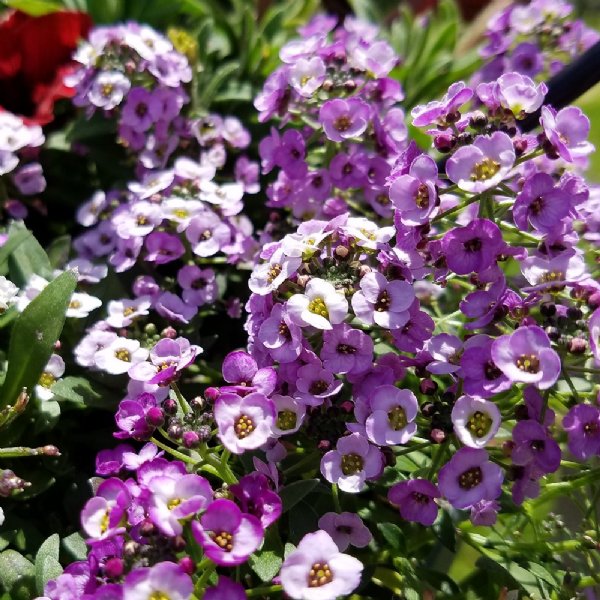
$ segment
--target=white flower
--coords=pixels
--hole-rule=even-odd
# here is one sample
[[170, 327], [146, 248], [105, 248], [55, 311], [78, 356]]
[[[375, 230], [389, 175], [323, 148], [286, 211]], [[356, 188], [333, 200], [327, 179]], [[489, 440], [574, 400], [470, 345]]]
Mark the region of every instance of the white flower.
[[186, 229], [192, 219], [204, 210], [204, 206], [202, 202], [198, 200], [192, 200], [175, 197], [171, 197], [163, 201], [160, 206], [162, 218], [167, 219], [177, 224], [177, 232], [180, 233]]
[[15, 301], [15, 299], [19, 290], [16, 285], [15, 285], [4, 276], [0, 276], [0, 314], [4, 313]]
[[306, 406], [290, 396], [286, 396], [275, 394], [271, 398], [275, 405], [276, 417], [272, 427], [273, 434], [278, 437], [296, 432], [301, 426], [305, 416], [306, 410]]
[[140, 347], [139, 341], [120, 337], [115, 338], [109, 345], [97, 352], [94, 357], [95, 365], [100, 369], [112, 374], [121, 374], [126, 373], [131, 366], [145, 360], [149, 354], [148, 350]]
[[88, 316], [90, 312], [96, 309], [102, 305], [102, 301], [98, 298], [85, 293], [75, 292], [71, 297], [70, 303], [66, 313], [66, 316], [70, 318], [84, 318]]
[[166, 189], [173, 183], [174, 177], [174, 170], [166, 170], [164, 171], [157, 171], [149, 172], [143, 177], [142, 182], [132, 182], [128, 184], [129, 190], [135, 194], [141, 199], [146, 199]]
[[493, 402], [480, 398], [463, 395], [455, 402], [451, 415], [454, 431], [461, 442], [472, 448], [483, 448], [496, 434], [501, 423], [501, 417], [499, 409]]
[[287, 305], [288, 314], [293, 322], [301, 326], [313, 326], [319, 329], [328, 330], [332, 329], [332, 325], [341, 323], [345, 318], [348, 312], [348, 303], [343, 293], [336, 291], [332, 284], [324, 280], [315, 278], [308, 282], [304, 294], [295, 294], [288, 300]]
[[106, 195], [103, 191], [97, 191], [90, 199], [79, 207], [76, 214], [76, 219], [78, 223], [85, 227], [89, 227], [97, 223], [100, 213], [108, 207], [108, 202]]
[[347, 222], [348, 233], [355, 238], [358, 246], [374, 250], [377, 249], [378, 243], [384, 243], [390, 240], [395, 233], [394, 227], [381, 227], [368, 219], [363, 217], [357, 217], [353, 218], [349, 218]]
[[65, 269], [75, 270], [78, 278], [78, 282], [97, 283], [106, 277], [108, 272], [108, 267], [105, 265], [96, 265], [84, 258], [78, 258], [71, 261], [65, 265]]
[[16, 307], [19, 312], [22, 312], [34, 298], [38, 296], [41, 291], [49, 284], [48, 280], [34, 273], [30, 278], [26, 286], [19, 295], [16, 303]]
[[52, 399], [54, 395], [51, 389], [57, 379], [63, 375], [65, 370], [65, 364], [63, 360], [59, 355], [53, 354], [50, 358], [42, 374], [38, 383], [35, 388], [36, 393], [38, 398], [43, 401], [47, 401]]
[[5, 517], [4, 513], [2, 508], [0, 506], [0, 526], [4, 523]]
[[301, 259], [298, 257], [291, 258], [284, 255], [283, 251], [280, 247], [272, 255], [268, 261], [255, 267], [249, 279], [249, 287], [251, 291], [259, 295], [266, 295], [277, 289], [284, 281], [297, 271], [301, 263]]
[[116, 301], [110, 301], [108, 305], [108, 316], [105, 321], [112, 327], [118, 328], [130, 326], [136, 317], [148, 315], [151, 302], [147, 296], [143, 296], [132, 300], [127, 299]]
[[78, 364], [82, 366], [89, 367], [94, 366], [95, 362], [94, 357], [98, 351], [110, 345], [118, 337], [116, 333], [112, 331], [107, 331], [100, 329], [93, 329], [84, 337], [81, 340], [74, 350], [75, 359]]
[[202, 184], [200, 194], [200, 199], [214, 205], [219, 206], [221, 213], [226, 216], [232, 216], [239, 213], [243, 209], [242, 198], [244, 194], [244, 188], [242, 184], [238, 183], [231, 183], [219, 185], [209, 181]]

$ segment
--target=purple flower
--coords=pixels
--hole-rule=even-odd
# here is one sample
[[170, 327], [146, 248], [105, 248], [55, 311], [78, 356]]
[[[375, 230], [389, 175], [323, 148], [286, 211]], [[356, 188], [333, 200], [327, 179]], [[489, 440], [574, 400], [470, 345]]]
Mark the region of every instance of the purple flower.
[[297, 431], [302, 425], [306, 412], [306, 404], [290, 396], [275, 394], [271, 398], [274, 403], [277, 417], [273, 426], [273, 434], [276, 436], [288, 435]]
[[365, 333], [346, 324], [335, 325], [332, 330], [325, 331], [323, 335], [323, 344], [320, 355], [324, 367], [334, 373], [339, 374], [349, 373], [354, 375], [364, 372], [372, 365], [374, 345], [372, 339]]
[[600, 365], [600, 308], [597, 308], [592, 314], [589, 319], [588, 324], [590, 345], [590, 349], [593, 355], [596, 365]]
[[289, 178], [295, 180], [304, 178], [309, 170], [305, 160], [306, 152], [305, 142], [301, 133], [297, 130], [289, 129], [282, 136], [280, 142], [275, 150], [275, 155], [274, 159], [276, 164], [283, 169]]
[[21, 194], [26, 195], [31, 195], [38, 194], [44, 191], [46, 187], [46, 181], [43, 175], [41, 164], [36, 163], [30, 163], [20, 168], [17, 172], [12, 175], [12, 179]]
[[406, 281], [400, 280], [388, 281], [384, 275], [378, 272], [369, 272], [360, 280], [360, 290], [356, 292], [352, 298], [352, 307], [357, 317], [367, 324], [376, 324], [383, 328], [395, 330], [404, 326], [409, 319], [409, 309], [415, 297], [412, 285]]
[[273, 523], [280, 517], [282, 510], [282, 502], [278, 494], [273, 491], [269, 485], [269, 481], [265, 475], [257, 472], [254, 472], [241, 478], [237, 484], [233, 484], [228, 488], [238, 501], [243, 512], [249, 514], [253, 515], [258, 518], [263, 528], [265, 529]]
[[524, 420], [517, 423], [513, 429], [513, 441], [515, 445], [511, 455], [513, 463], [520, 466], [532, 465], [540, 471], [544, 473], [551, 473], [556, 471], [560, 465], [561, 455], [561, 451], [558, 445], [547, 432], [546, 428], [539, 423], [533, 420]]
[[344, 512], [338, 514], [334, 512], [328, 512], [321, 517], [318, 522], [318, 527], [328, 533], [334, 541], [341, 552], [347, 549], [350, 544], [358, 548], [362, 548], [368, 545], [372, 539], [372, 535], [361, 519], [356, 513]]
[[129, 93], [121, 114], [123, 123], [137, 132], [146, 132], [161, 115], [159, 110], [163, 107], [155, 98], [153, 94], [144, 88], [140, 87], [134, 87]]
[[506, 178], [514, 166], [516, 156], [511, 138], [505, 133], [497, 131], [490, 135], [477, 136], [472, 145], [460, 147], [446, 162], [446, 171], [450, 180], [458, 185], [460, 189], [472, 193], [479, 193], [493, 188]]
[[271, 367], [266, 367], [259, 369], [257, 364], [253, 357], [241, 350], [230, 352], [225, 358], [222, 365], [222, 372], [224, 380], [233, 385], [229, 386], [222, 386], [221, 391], [231, 392], [242, 395], [257, 391], [267, 396], [271, 394], [275, 388], [277, 377], [275, 370]]
[[497, 512], [499, 511], [500, 507], [499, 503], [495, 500], [481, 500], [472, 506], [471, 509], [470, 519], [474, 526], [491, 526], [495, 524], [497, 520]]
[[482, 448], [496, 435], [501, 423], [501, 416], [498, 407], [492, 402], [480, 398], [462, 395], [455, 403], [452, 409], [451, 418], [455, 433], [459, 440], [468, 447]]
[[127, 452], [133, 452], [133, 447], [128, 444], [120, 444], [113, 449], [107, 449], [99, 451], [96, 458], [96, 474], [100, 476], [117, 475], [123, 467], [123, 455]]
[[388, 500], [399, 508], [400, 514], [403, 519], [419, 523], [425, 526], [430, 526], [435, 522], [438, 512], [438, 507], [434, 498], [439, 498], [441, 494], [433, 483], [425, 479], [414, 479], [395, 484], [390, 489], [388, 493]]
[[460, 370], [460, 361], [463, 350], [463, 342], [456, 336], [442, 333], [432, 337], [425, 345], [425, 352], [429, 354], [432, 360], [426, 366], [427, 371], [436, 375], [456, 373]]
[[124, 531], [121, 522], [131, 500], [130, 494], [126, 486], [120, 479], [111, 478], [102, 482], [96, 491], [96, 495], [86, 503], [81, 513], [82, 528], [89, 537], [100, 540], [113, 536]]
[[192, 521], [191, 528], [195, 539], [202, 547], [206, 556], [218, 565], [223, 566], [235, 566], [243, 563], [259, 546], [263, 540], [264, 531], [258, 518], [252, 515], [243, 513], [233, 501], [225, 499], [217, 499], [211, 503], [198, 521]]
[[447, 116], [457, 112], [460, 107], [471, 99], [473, 95], [473, 90], [467, 87], [464, 82], [460, 81], [452, 84], [443, 98], [439, 101], [432, 101], [425, 105], [416, 106], [411, 112], [413, 119], [413, 124], [416, 128], [438, 123], [444, 124]]
[[587, 139], [590, 129], [590, 121], [578, 107], [570, 106], [557, 111], [550, 106], [543, 106], [541, 110], [540, 123], [548, 140], [558, 155], [568, 162], [573, 162], [576, 158], [587, 155], [593, 151], [595, 147]]
[[198, 256], [203, 257], [210, 257], [218, 252], [231, 241], [231, 233], [230, 229], [214, 212], [207, 211], [193, 218], [186, 230], [185, 234], [192, 247], [192, 251]]
[[312, 326], [318, 329], [329, 330], [333, 325], [341, 323], [345, 318], [348, 312], [348, 303], [342, 292], [337, 291], [330, 282], [315, 278], [309, 281], [303, 294], [295, 294], [288, 300], [286, 305], [288, 314], [293, 322], [301, 327]]
[[445, 234], [442, 240], [442, 250], [445, 256], [448, 268], [459, 275], [464, 275], [474, 272], [480, 273], [495, 264], [497, 257], [505, 247], [501, 232], [497, 225], [488, 219], [476, 219], [463, 227], [456, 227]]
[[183, 300], [186, 304], [198, 307], [205, 304], [213, 303], [218, 298], [218, 288], [215, 276], [215, 272], [210, 268], [202, 269], [195, 265], [186, 265], [178, 271], [177, 278], [178, 283], [182, 289], [182, 296]]
[[165, 474], [151, 478], [145, 486], [152, 494], [148, 511], [150, 519], [162, 533], [168, 536], [174, 536], [182, 534], [183, 530], [182, 521], [188, 519], [210, 504], [213, 497], [212, 490], [207, 480], [200, 476], [193, 474], [173, 477]]
[[288, 363], [294, 361], [300, 354], [302, 347], [302, 331], [300, 327], [292, 322], [288, 315], [283, 305], [278, 304], [274, 306], [270, 316], [261, 324], [257, 334], [258, 341], [265, 347], [272, 358], [280, 363]]
[[429, 339], [435, 327], [433, 319], [425, 312], [420, 310], [418, 300], [414, 300], [409, 309], [409, 319], [403, 327], [397, 330], [393, 330], [392, 333], [395, 345], [399, 350], [413, 353], [422, 348], [425, 341]]
[[[132, 400], [126, 399], [120, 402], [118, 410], [115, 416], [115, 420], [118, 427], [121, 431], [114, 434], [114, 436], [121, 439], [130, 437], [139, 440], [146, 440], [151, 436], [155, 429], [162, 412], [158, 407], [158, 403], [155, 396], [150, 393], [142, 393]], [[157, 415], [156, 420], [153, 418]]]
[[468, 294], [460, 303], [460, 310], [468, 317], [476, 320], [465, 324], [465, 328], [471, 330], [481, 328], [504, 316], [506, 304], [507, 300], [516, 296], [520, 301], [520, 297], [506, 287], [506, 281], [504, 277], [498, 277], [487, 290], [477, 290]]
[[361, 562], [352, 556], [341, 553], [333, 539], [327, 532], [320, 530], [304, 536], [295, 550], [286, 557], [281, 568], [280, 577], [284, 592], [294, 600], [334, 600], [339, 597], [348, 595], [357, 588], [360, 582], [363, 566]]
[[163, 292], [156, 301], [155, 310], [162, 316], [170, 321], [187, 324], [194, 318], [198, 311], [196, 306], [186, 304], [178, 295], [171, 292]]
[[370, 445], [366, 439], [358, 433], [354, 433], [337, 440], [336, 449], [326, 453], [321, 460], [321, 472], [327, 481], [337, 484], [341, 490], [350, 493], [357, 493], [365, 488], [367, 479], [377, 478], [381, 474], [383, 467], [383, 457], [380, 451], [374, 446]]
[[544, 56], [537, 44], [529, 42], [523, 42], [515, 47], [510, 57], [510, 67], [513, 71], [518, 72], [531, 78], [535, 78], [544, 69]]
[[572, 407], [564, 417], [562, 421], [562, 427], [567, 433], [569, 450], [577, 459], [583, 461], [587, 460], [591, 457], [600, 453], [600, 409], [596, 406], [588, 404], [579, 404]]
[[123, 600], [150, 600], [156, 598], [167, 598], [171, 600], [189, 600], [194, 590], [194, 585], [190, 577], [183, 571], [181, 567], [171, 562], [160, 562], [151, 567], [144, 567], [135, 569], [127, 575], [123, 584]]
[[301, 58], [297, 60], [291, 69], [289, 75], [290, 84], [295, 89], [297, 93], [306, 98], [310, 98], [314, 93], [322, 84], [325, 79], [326, 72], [326, 68], [322, 59], [317, 56], [309, 58]]
[[217, 585], [213, 587], [208, 587], [204, 593], [203, 600], [246, 600], [246, 593], [242, 585], [233, 581], [227, 577], [220, 574]]
[[365, 154], [359, 151], [351, 154], [341, 153], [337, 154], [330, 162], [329, 169], [331, 180], [336, 187], [343, 190], [355, 187], [362, 187], [366, 181], [367, 158]]
[[199, 346], [191, 345], [186, 338], [180, 337], [176, 339], [162, 338], [150, 351], [150, 362], [141, 362], [134, 365], [127, 373], [132, 379], [158, 385], [168, 385], [179, 377], [180, 372], [192, 363], [202, 350]]
[[535, 385], [539, 389], [546, 389], [554, 385], [561, 371], [561, 362], [559, 356], [551, 347], [551, 342], [543, 329], [537, 326], [527, 326], [518, 328], [514, 333], [498, 337], [492, 345], [491, 354], [494, 364], [502, 371], [505, 376], [513, 382], [521, 382]]
[[111, 110], [120, 104], [130, 87], [130, 81], [121, 73], [117, 71], [107, 71], [99, 74], [95, 79], [89, 91], [88, 96], [90, 103], [95, 106], [107, 110]]
[[560, 291], [567, 285], [571, 285], [587, 278], [587, 270], [585, 261], [579, 249], [573, 248], [567, 248], [555, 255], [533, 254], [521, 261], [521, 271], [532, 287], [524, 288], [525, 291], [550, 290]]
[[446, 464], [439, 470], [438, 481], [439, 490], [455, 508], [467, 508], [482, 500], [494, 500], [500, 496], [503, 477], [503, 473], [500, 467], [489, 460], [488, 454], [485, 450], [465, 447], [458, 450]]
[[522, 117], [525, 113], [529, 114], [534, 112], [542, 105], [547, 89], [544, 83], [537, 84], [526, 75], [520, 73], [513, 72], [503, 74], [493, 85], [495, 89], [495, 95], [499, 102], [500, 106], [509, 110], [518, 118]]
[[417, 226], [426, 223], [436, 206], [438, 196], [436, 188], [436, 183], [438, 172], [436, 164], [430, 156], [420, 155], [413, 160], [407, 174], [400, 175], [393, 180], [389, 189], [389, 197], [397, 211], [401, 222], [408, 226]]
[[263, 445], [272, 434], [272, 428], [276, 417], [274, 403], [263, 394], [258, 392], [254, 392], [244, 397], [231, 393], [223, 393], [217, 398], [214, 408], [214, 414], [218, 429], [219, 438], [224, 446], [231, 452], [235, 454], [241, 454], [248, 450], [255, 449]]
[[185, 248], [178, 236], [156, 231], [149, 234], [145, 242], [147, 253], [145, 260], [151, 262], [158, 264], [164, 264], [180, 258], [185, 252]]
[[365, 428], [367, 436], [371, 441], [380, 446], [405, 444], [415, 435], [417, 428], [415, 421], [418, 411], [418, 403], [414, 394], [409, 389], [399, 389], [392, 385], [383, 385], [376, 388], [370, 397], [370, 413], [365, 421]]
[[352, 98], [345, 100], [339, 98], [326, 101], [321, 107], [319, 113], [319, 119], [323, 126], [325, 133], [329, 139], [335, 142], [341, 142], [346, 139], [357, 137], [363, 134], [368, 126], [370, 114], [369, 106], [361, 100], [356, 98]]
[[299, 368], [297, 372], [297, 379], [296, 383], [297, 389], [295, 396], [299, 401], [309, 406], [318, 406], [324, 403], [324, 399], [337, 394], [342, 387], [343, 382], [336, 379], [331, 371], [322, 367], [320, 361], [312, 362]]
[[529, 223], [540, 233], [552, 233], [562, 228], [562, 221], [571, 211], [570, 195], [560, 187], [556, 185], [552, 176], [545, 173], [536, 173], [526, 180], [522, 189], [518, 195], [513, 206], [513, 218], [516, 225], [523, 231], [527, 231]]

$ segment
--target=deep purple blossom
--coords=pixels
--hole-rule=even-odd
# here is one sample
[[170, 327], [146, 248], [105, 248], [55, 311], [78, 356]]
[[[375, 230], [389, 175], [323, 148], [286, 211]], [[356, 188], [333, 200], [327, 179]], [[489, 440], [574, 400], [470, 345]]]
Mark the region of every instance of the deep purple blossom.
[[571, 408], [562, 420], [562, 426], [567, 433], [569, 450], [577, 459], [583, 461], [587, 460], [591, 457], [600, 453], [600, 410], [597, 406], [588, 404], [577, 404]]
[[439, 498], [441, 495], [436, 486], [431, 482], [425, 479], [414, 479], [401, 482], [394, 485], [388, 490], [388, 500], [393, 504], [397, 506], [403, 519], [419, 523], [425, 526], [431, 526], [435, 522], [438, 512], [438, 507], [434, 498]]
[[238, 501], [243, 512], [249, 514], [253, 515], [259, 519], [262, 526], [265, 529], [277, 520], [281, 514], [282, 510], [282, 501], [278, 494], [273, 491], [269, 485], [269, 482], [265, 474], [254, 472], [241, 478], [238, 483], [231, 485], [229, 488], [231, 492]]
[[242, 585], [233, 581], [227, 577], [220, 575], [216, 586], [207, 588], [203, 596], [203, 600], [244, 600], [247, 598], [246, 593]]
[[594, 149], [593, 145], [587, 141], [590, 129], [590, 121], [578, 107], [570, 106], [557, 111], [550, 106], [543, 106], [541, 110], [540, 123], [549, 142], [558, 155], [567, 162], [573, 162], [576, 158], [590, 154]]
[[560, 465], [561, 455], [560, 447], [541, 424], [532, 420], [524, 420], [517, 423], [513, 429], [513, 437], [514, 447], [511, 455], [513, 463], [520, 466], [532, 465], [536, 468], [545, 473], [551, 473], [556, 471]]
[[350, 545], [360, 548], [367, 546], [371, 541], [373, 536], [362, 520], [356, 513], [346, 512], [339, 513], [329, 512], [320, 517], [318, 523], [318, 527], [328, 533], [334, 541], [341, 552], [345, 551]]
[[350, 373], [355, 375], [367, 370], [372, 364], [374, 346], [371, 337], [361, 331], [343, 323], [335, 326], [331, 330], [325, 331], [323, 337], [323, 345], [320, 355], [324, 367], [336, 374], [343, 374]]
[[266, 367], [259, 369], [257, 363], [251, 355], [241, 350], [230, 352], [225, 358], [222, 365], [222, 371], [224, 380], [232, 385], [222, 387], [221, 391], [231, 392], [242, 395], [257, 391], [267, 396], [271, 394], [275, 388], [277, 378], [275, 370], [271, 367]]
[[411, 114], [413, 118], [413, 125], [416, 127], [421, 127], [438, 123], [444, 123], [448, 115], [452, 115], [457, 112], [460, 107], [471, 99], [473, 95], [473, 90], [466, 86], [464, 82], [460, 81], [452, 84], [443, 98], [439, 101], [432, 101], [425, 105], [419, 105], [412, 109]]
[[257, 339], [265, 347], [272, 358], [281, 363], [288, 363], [294, 361], [300, 354], [302, 347], [302, 332], [301, 327], [293, 323], [287, 313], [284, 306], [279, 304], [274, 306], [270, 316], [261, 324], [257, 334]]
[[301, 402], [309, 406], [318, 406], [322, 404], [326, 398], [337, 394], [342, 388], [343, 382], [336, 379], [331, 371], [324, 368], [318, 360], [300, 367], [297, 372], [297, 379], [296, 383], [297, 389], [295, 396]]
[[458, 450], [446, 464], [440, 469], [438, 477], [439, 490], [455, 508], [467, 508], [482, 500], [493, 500], [499, 497], [504, 476], [501, 468], [489, 460], [488, 454], [485, 450], [465, 447]]

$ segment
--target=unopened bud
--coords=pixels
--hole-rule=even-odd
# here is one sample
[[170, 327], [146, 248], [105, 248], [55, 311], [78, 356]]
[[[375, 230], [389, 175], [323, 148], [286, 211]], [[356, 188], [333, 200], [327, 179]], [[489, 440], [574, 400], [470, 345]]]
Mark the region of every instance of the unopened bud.
[[178, 563], [181, 568], [186, 574], [191, 575], [195, 572], [195, 564], [192, 558], [188, 556], [185, 556], [180, 559]]
[[123, 574], [124, 568], [122, 559], [115, 557], [110, 557], [106, 562], [104, 568], [104, 572], [106, 576], [110, 579], [117, 579]]
[[168, 326], [161, 332], [161, 336], [164, 338], [175, 339], [177, 336], [177, 332], [173, 327], [169, 326]]
[[434, 442], [440, 444], [444, 442], [446, 438], [446, 433], [442, 430], [438, 428], [435, 428], [431, 430], [430, 435], [430, 439]]
[[213, 387], [210, 387], [205, 390], [204, 395], [207, 400], [212, 403], [214, 403], [219, 396], [220, 392], [217, 388]]
[[162, 410], [158, 407], [151, 407], [147, 412], [145, 418], [147, 424], [154, 427], [160, 427], [164, 422], [164, 414]]
[[46, 456], [56, 457], [61, 456], [61, 454], [59, 450], [56, 446], [52, 445], [47, 445], [40, 448], [38, 448], [39, 453]]
[[184, 446], [188, 449], [197, 448], [200, 442], [200, 438], [198, 434], [194, 431], [185, 431], [182, 436], [182, 442]]

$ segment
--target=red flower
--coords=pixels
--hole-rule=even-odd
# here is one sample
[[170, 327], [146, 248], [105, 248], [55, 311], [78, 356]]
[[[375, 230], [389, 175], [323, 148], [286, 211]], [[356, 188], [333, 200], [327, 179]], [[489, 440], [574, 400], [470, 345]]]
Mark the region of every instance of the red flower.
[[0, 110], [4, 109], [25, 117], [26, 121], [45, 125], [53, 119], [53, 108], [56, 100], [72, 96], [74, 91], [63, 84], [63, 76], [72, 69], [71, 56], [80, 38], [87, 36], [92, 23], [88, 15], [77, 12], [57, 12], [38, 17], [33, 17], [19, 11], [10, 11], [0, 23]]

